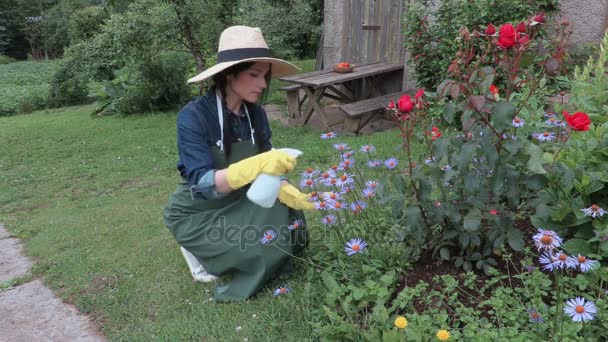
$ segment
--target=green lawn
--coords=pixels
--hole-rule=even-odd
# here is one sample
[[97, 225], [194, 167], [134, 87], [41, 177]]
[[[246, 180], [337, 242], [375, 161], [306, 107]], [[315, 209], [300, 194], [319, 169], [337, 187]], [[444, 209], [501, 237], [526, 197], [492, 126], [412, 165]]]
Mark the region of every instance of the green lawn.
[[[108, 339], [136, 341], [163, 340], [227, 340], [242, 341], [246, 336], [250, 341], [305, 340], [313, 333], [310, 325], [324, 295], [314, 269], [300, 261], [296, 275], [275, 280], [254, 299], [240, 304], [217, 304], [209, 301], [212, 286], [192, 282], [186, 265], [173, 238], [162, 222], [162, 210], [178, 179], [175, 164], [177, 157], [175, 145], [175, 113], [159, 113], [125, 117], [91, 117], [91, 106], [78, 106], [11, 117], [0, 118], [0, 219], [11, 233], [25, 240], [26, 253], [37, 260], [33, 277], [40, 277], [62, 297], [76, 304], [81, 311], [95, 315]], [[274, 146], [299, 148], [305, 152], [298, 165], [299, 170], [308, 166], [327, 167], [336, 155], [327, 142], [321, 143], [318, 130], [282, 127], [272, 122]], [[365, 143], [377, 145], [381, 156], [393, 155], [399, 140], [395, 130], [364, 137], [345, 137], [337, 140], [356, 148]], [[288, 297], [276, 298], [271, 294], [275, 287], [287, 283], [294, 291]], [[311, 229], [318, 229], [314, 223], [319, 218], [313, 214], [308, 216]], [[309, 254], [324, 246], [313, 242]]]

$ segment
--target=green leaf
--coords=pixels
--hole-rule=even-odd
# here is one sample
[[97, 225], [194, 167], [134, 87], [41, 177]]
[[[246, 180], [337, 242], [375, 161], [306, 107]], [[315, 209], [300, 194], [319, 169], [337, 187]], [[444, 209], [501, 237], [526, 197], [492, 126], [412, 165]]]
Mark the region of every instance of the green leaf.
[[514, 229], [509, 233], [508, 238], [508, 243], [511, 248], [516, 251], [522, 251], [524, 247], [524, 240], [521, 231]]
[[468, 163], [469, 164], [470, 163], [473, 157], [477, 147], [477, 143], [467, 142], [461, 148], [460, 152], [456, 158], [457, 162], [456, 162], [458, 170], [465, 170]]
[[516, 108], [509, 102], [498, 102], [494, 107], [492, 111], [492, 123], [497, 130], [501, 131], [511, 126], [514, 117], [516, 112]]
[[443, 81], [437, 86], [437, 96], [438, 98], [442, 98], [448, 96], [452, 85], [456, 85], [459, 84], [455, 81], [450, 79], [447, 79]]
[[443, 117], [448, 123], [453, 124], [458, 110], [456, 106], [452, 103], [447, 103], [443, 108]]
[[479, 209], [472, 209], [464, 218], [463, 226], [464, 226], [465, 231], [470, 232], [474, 232], [478, 231], [481, 221], [481, 214]]
[[339, 286], [337, 282], [331, 273], [327, 271], [323, 271], [321, 274], [321, 277], [323, 281], [327, 288], [331, 291], [335, 291], [339, 290]]
[[587, 241], [583, 239], [578, 238], [574, 238], [568, 240], [564, 243], [560, 247], [570, 254], [576, 255], [579, 254], [585, 256], [593, 253], [591, 245]]
[[446, 247], [442, 247], [440, 250], [440, 257], [444, 260], [449, 261], [450, 259], [450, 252], [448, 248]]
[[469, 100], [469, 102], [472, 108], [479, 112], [482, 112], [483, 108], [484, 107], [486, 102], [486, 98], [483, 96], [471, 96]]
[[463, 113], [461, 118], [462, 126], [462, 130], [464, 131], [468, 131], [474, 124], [476, 120], [473, 116], [474, 112], [470, 109], [466, 109]]
[[390, 179], [396, 190], [397, 190], [402, 194], [406, 194], [407, 192], [407, 185], [403, 177], [397, 174], [391, 174]]
[[528, 170], [537, 174], [546, 174], [547, 172], [543, 167], [542, 162], [543, 150], [537, 145], [529, 141], [524, 144], [524, 149], [529, 156], [530, 156], [528, 160], [527, 165]]
[[461, 248], [464, 249], [468, 247], [470, 241], [469, 234], [465, 233], [461, 233], [458, 237], [458, 240]]
[[533, 190], [540, 190], [544, 188], [547, 184], [548, 180], [547, 179], [544, 175], [536, 174], [532, 175], [525, 178], [524, 183], [526, 186]]

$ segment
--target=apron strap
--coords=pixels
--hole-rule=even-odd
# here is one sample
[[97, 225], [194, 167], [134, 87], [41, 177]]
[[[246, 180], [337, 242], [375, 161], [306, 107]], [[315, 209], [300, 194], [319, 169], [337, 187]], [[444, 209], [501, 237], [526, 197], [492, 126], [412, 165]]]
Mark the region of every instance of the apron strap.
[[[224, 138], [223, 125], [224, 122], [223, 117], [223, 108], [219, 90], [216, 90], [216, 96], [218, 120], [220, 127], [220, 140], [215, 144], [220, 147], [220, 151], [223, 152], [224, 148], [223, 142]], [[255, 141], [254, 130], [252, 126], [252, 122], [246, 105], [243, 102], [242, 105], [244, 107], [247, 117], [250, 130], [251, 140], [253, 145], [255, 145]]]

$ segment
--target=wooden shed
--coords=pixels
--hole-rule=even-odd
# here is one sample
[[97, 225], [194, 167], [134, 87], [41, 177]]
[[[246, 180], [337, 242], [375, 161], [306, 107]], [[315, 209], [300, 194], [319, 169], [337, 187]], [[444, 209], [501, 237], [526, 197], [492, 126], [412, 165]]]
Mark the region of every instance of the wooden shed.
[[[327, 0], [325, 4], [322, 50], [322, 67], [329, 67], [344, 60], [356, 64], [365, 64], [377, 62], [396, 63], [405, 64], [406, 54], [403, 47], [404, 37], [402, 30], [401, 20], [407, 2], [403, 0]], [[401, 83], [388, 86], [387, 92], [401, 90], [406, 83], [407, 73], [406, 71], [401, 79]]]

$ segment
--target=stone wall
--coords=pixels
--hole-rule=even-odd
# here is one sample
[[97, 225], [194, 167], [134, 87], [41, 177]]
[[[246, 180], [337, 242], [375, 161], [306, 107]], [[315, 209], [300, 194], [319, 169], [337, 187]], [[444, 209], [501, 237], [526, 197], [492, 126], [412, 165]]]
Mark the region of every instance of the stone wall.
[[589, 44], [598, 44], [603, 37], [604, 33], [608, 27], [608, 0], [561, 0], [560, 4], [562, 16], [570, 21], [573, 32], [570, 38], [570, 44], [572, 48], [581, 48]]

